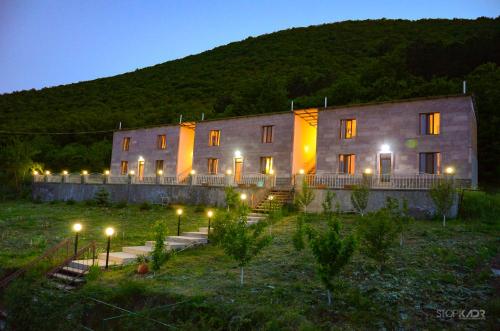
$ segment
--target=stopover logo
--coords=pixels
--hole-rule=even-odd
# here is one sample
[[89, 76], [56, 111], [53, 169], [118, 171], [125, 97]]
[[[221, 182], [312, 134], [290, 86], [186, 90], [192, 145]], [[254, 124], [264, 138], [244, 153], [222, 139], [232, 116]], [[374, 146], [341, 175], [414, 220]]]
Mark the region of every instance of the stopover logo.
[[437, 318], [442, 319], [448, 319], [471, 320], [484, 320], [486, 315], [485, 310], [481, 309], [468, 309], [470, 310], [462, 309], [436, 309]]

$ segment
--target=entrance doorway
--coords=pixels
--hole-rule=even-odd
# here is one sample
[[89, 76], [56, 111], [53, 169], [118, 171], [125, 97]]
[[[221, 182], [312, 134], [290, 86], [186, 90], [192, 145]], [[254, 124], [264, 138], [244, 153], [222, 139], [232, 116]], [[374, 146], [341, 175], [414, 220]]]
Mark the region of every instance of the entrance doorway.
[[138, 164], [138, 177], [139, 181], [143, 181], [144, 177], [144, 169], [145, 161], [139, 161]]
[[392, 153], [381, 153], [379, 156], [380, 162], [379, 166], [380, 174], [380, 181], [383, 182], [389, 182], [391, 178], [392, 166]]
[[235, 183], [240, 183], [241, 179], [242, 179], [243, 163], [243, 159], [241, 158], [235, 158], [234, 161], [234, 179]]

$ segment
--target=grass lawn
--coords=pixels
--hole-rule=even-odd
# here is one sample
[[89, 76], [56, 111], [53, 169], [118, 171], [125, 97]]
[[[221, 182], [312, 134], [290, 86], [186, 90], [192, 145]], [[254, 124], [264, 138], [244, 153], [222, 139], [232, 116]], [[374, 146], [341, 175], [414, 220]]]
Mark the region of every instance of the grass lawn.
[[[458, 328], [463, 329], [495, 329], [499, 322], [500, 304], [500, 286], [490, 271], [490, 262], [498, 253], [500, 233], [498, 220], [488, 222], [451, 220], [444, 229], [439, 221], [416, 221], [410, 227], [402, 248], [395, 242], [387, 269], [382, 274], [372, 262], [359, 252], [342, 272], [332, 306], [326, 305], [326, 293], [316, 274], [315, 261], [308, 248], [300, 252], [294, 250], [291, 239], [297, 217], [291, 214], [265, 229], [273, 234], [273, 242], [249, 264], [245, 271], [245, 285], [240, 288], [237, 264], [225, 255], [220, 248], [210, 245], [182, 252], [176, 255], [155, 274], [140, 276], [135, 273], [135, 266], [129, 266], [98, 274], [77, 292], [63, 295], [72, 305], [60, 308], [65, 319], [78, 307], [85, 310], [85, 323], [93, 329], [163, 329], [162, 323], [172, 324], [181, 329], [301, 329], [305, 330], [326, 329], [426, 329]], [[29, 243], [31, 239], [43, 237], [50, 244], [70, 235], [70, 225], [76, 220], [81, 220], [86, 228], [85, 239], [100, 239], [104, 245], [103, 229], [110, 224], [120, 230], [113, 244], [116, 249], [121, 245], [140, 244], [152, 238], [151, 225], [155, 220], [166, 219], [172, 232], [176, 227], [174, 210], [155, 209], [141, 212], [136, 205], [121, 209], [108, 209], [60, 204], [1, 203], [0, 230], [3, 237], [0, 246], [1, 265], [17, 266], [43, 250]], [[485, 309], [487, 320], [469, 321], [454, 319], [442, 320], [437, 317], [437, 309]], [[186, 230], [204, 226], [204, 215], [189, 208], [187, 212]], [[105, 301], [135, 312], [141, 312], [138, 316], [130, 315], [95, 302], [88, 297]], [[354, 216], [342, 216], [343, 232], [351, 233], [357, 225]], [[319, 216], [308, 223], [319, 228], [326, 226]], [[112, 316], [117, 318], [104, 320]]]

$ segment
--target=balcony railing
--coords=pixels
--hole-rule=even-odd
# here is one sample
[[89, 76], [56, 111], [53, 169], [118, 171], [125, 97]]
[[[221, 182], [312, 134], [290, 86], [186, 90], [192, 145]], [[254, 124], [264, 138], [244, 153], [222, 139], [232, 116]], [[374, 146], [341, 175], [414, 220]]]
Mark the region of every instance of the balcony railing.
[[296, 185], [301, 185], [304, 179], [310, 187], [319, 188], [342, 189], [349, 189], [357, 185], [366, 185], [374, 189], [429, 189], [441, 181], [453, 179], [456, 188], [470, 188], [472, 183], [470, 179], [455, 178], [455, 176], [422, 174], [412, 175], [373, 175], [321, 174], [310, 174], [291, 176], [279, 176], [259, 174], [251, 174], [243, 175], [239, 181], [235, 181], [233, 176], [228, 176], [220, 174], [214, 175], [197, 174], [193, 175], [155, 176], [142, 177], [126, 175], [122, 176], [113, 176], [101, 174], [50, 174], [46, 175], [33, 175], [33, 182], [62, 183], [85, 184], [114, 184], [179, 185], [214, 186], [222, 187], [227, 186], [246, 186], [270, 188], [275, 187], [286, 187], [290, 188]]

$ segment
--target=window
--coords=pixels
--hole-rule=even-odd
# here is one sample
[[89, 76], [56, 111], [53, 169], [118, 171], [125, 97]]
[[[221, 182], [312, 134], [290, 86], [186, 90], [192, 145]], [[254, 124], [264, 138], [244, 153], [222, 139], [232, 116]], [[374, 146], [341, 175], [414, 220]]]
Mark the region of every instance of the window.
[[157, 138], [157, 148], [163, 150], [165, 150], [167, 146], [166, 139], [166, 135], [158, 135]]
[[214, 158], [209, 158], [208, 161], [208, 173], [214, 175], [216, 175], [218, 172], [218, 159]]
[[208, 145], [211, 146], [219, 146], [220, 144], [220, 130], [211, 130], [209, 136], [209, 141]]
[[354, 175], [355, 167], [355, 155], [353, 154], [340, 154], [339, 157], [339, 173], [348, 174], [352, 175], [353, 173]]
[[271, 157], [261, 157], [260, 160], [260, 172], [263, 174], [271, 174], [271, 173], [273, 169], [273, 158]]
[[419, 156], [419, 172], [422, 174], [440, 174], [441, 172], [441, 158], [440, 153], [436, 152], [432, 152], [428, 153], [420, 153]]
[[357, 132], [356, 131], [356, 120], [354, 119], [346, 119], [341, 121], [340, 139], [351, 139], [355, 137], [356, 137]]
[[156, 160], [155, 163], [155, 171], [157, 175], [160, 170], [163, 172], [164, 164], [164, 160]]
[[125, 151], [129, 151], [130, 143], [130, 137], [124, 137], [122, 143], [122, 150]]
[[436, 135], [440, 134], [440, 113], [423, 113], [425, 114], [420, 114], [420, 130], [419, 130], [421, 135]]
[[273, 141], [273, 126], [263, 126], [262, 129], [262, 143], [272, 143]]
[[121, 175], [127, 175], [128, 171], [128, 161], [121, 161], [121, 164], [120, 169]]

